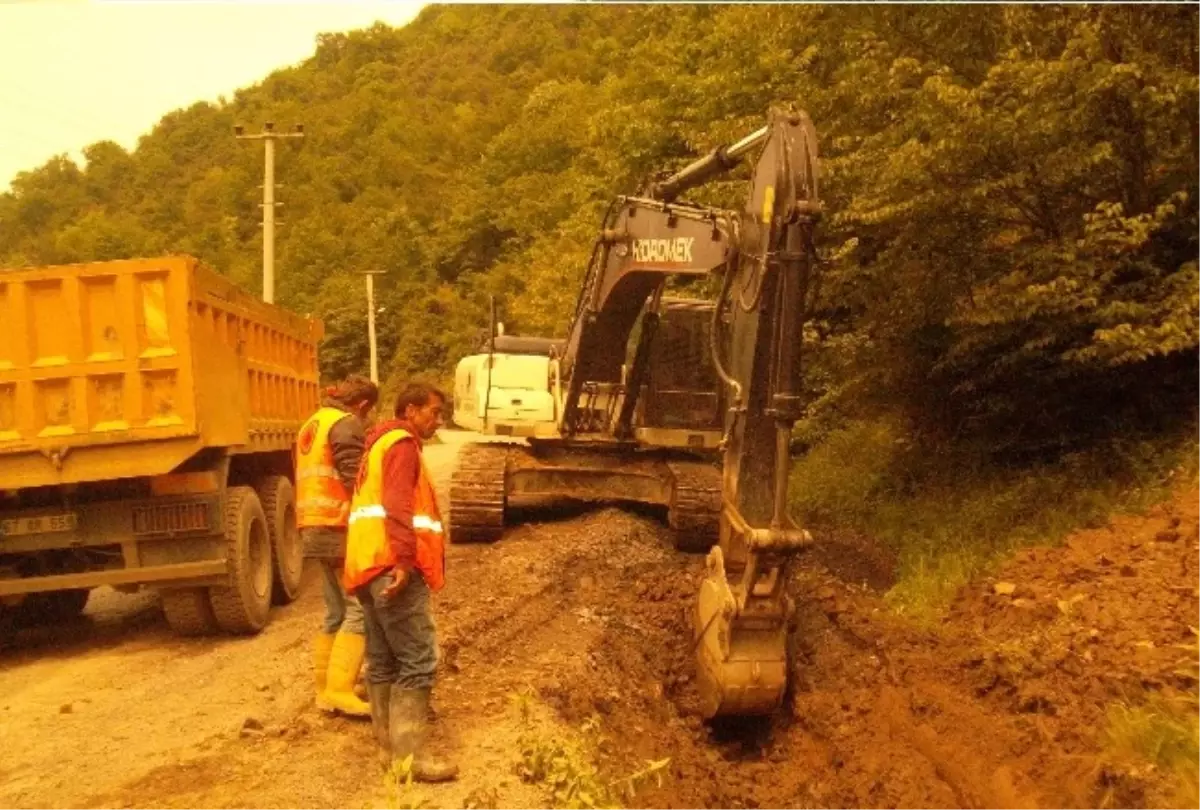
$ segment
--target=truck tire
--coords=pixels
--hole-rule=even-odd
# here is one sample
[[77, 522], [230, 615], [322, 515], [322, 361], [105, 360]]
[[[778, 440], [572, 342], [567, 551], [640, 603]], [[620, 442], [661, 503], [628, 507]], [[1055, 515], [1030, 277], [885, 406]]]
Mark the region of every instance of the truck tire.
[[224, 516], [229, 584], [209, 587], [210, 603], [217, 623], [222, 630], [235, 634], [254, 634], [262, 630], [268, 621], [273, 589], [273, 571], [270, 535], [267, 520], [258, 497], [251, 486], [234, 486], [226, 489]]
[[29, 594], [17, 608], [18, 616], [26, 623], [31, 626], [51, 624], [73, 620], [82, 614], [90, 594], [90, 589], [85, 588]]
[[272, 476], [261, 480], [256, 488], [267, 518], [273, 552], [274, 574], [273, 596], [276, 604], [288, 604], [295, 600], [300, 592], [304, 561], [303, 549], [296, 520], [295, 499], [293, 486], [287, 478], [282, 476]]
[[83, 588], [54, 592], [46, 594], [49, 599], [49, 611], [55, 621], [59, 621], [73, 619], [81, 615], [86, 607], [90, 594], [91, 588]]
[[215, 634], [220, 629], [211, 606], [207, 589], [199, 587], [191, 588], [165, 589], [160, 592], [161, 602], [167, 623], [176, 634], [187, 637], [202, 636]]

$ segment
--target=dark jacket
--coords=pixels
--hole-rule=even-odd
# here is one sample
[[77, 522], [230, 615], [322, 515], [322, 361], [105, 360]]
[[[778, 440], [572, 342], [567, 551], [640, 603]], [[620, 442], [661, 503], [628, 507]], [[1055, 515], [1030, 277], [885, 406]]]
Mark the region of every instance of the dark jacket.
[[[364, 453], [365, 427], [357, 415], [351, 413], [348, 417], [340, 420], [330, 429], [329, 438], [335, 467], [348, 495], [352, 494], [357, 477], [359, 465]], [[321, 405], [349, 411], [344, 405], [334, 398], [326, 398]]]

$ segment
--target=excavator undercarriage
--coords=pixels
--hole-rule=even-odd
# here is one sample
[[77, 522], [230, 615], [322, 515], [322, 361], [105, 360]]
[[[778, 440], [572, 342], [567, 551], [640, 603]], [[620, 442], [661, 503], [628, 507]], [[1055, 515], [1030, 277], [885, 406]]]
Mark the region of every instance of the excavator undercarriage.
[[577, 502], [585, 503], [640, 504], [662, 508], [675, 535], [675, 547], [682, 551], [706, 552], [718, 542], [721, 507], [721, 477], [716, 462], [650, 451], [584, 450], [562, 443], [538, 441], [529, 446], [497, 444], [477, 444], [463, 448], [450, 485], [452, 542], [492, 542], [499, 539], [506, 524], [506, 517], [518, 512]]
[[[708, 553], [694, 614], [697, 667], [706, 716], [770, 714], [780, 706], [788, 682], [787, 635], [792, 606], [785, 590], [788, 562], [812, 540], [787, 514], [790, 433], [801, 412], [801, 347], [804, 323], [816, 288], [813, 232], [819, 216], [815, 130], [805, 113], [773, 110], [765, 127], [729, 147], [722, 147], [635, 196], [617, 198], [604, 219], [566, 341], [549, 343], [543, 360], [520, 360], [520, 368], [545, 368], [545, 378], [531, 386], [495, 370], [495, 317], [490, 348], [460, 364], [455, 404], [484, 434], [526, 438], [523, 443], [466, 446], [451, 482], [449, 513], [452, 543], [498, 540], [508, 520], [525, 509], [568, 501], [646, 504], [663, 510], [681, 551]], [[680, 195], [732, 170], [755, 149], [760, 154], [751, 174], [749, 196], [743, 210], [724, 210], [681, 201]], [[667, 279], [693, 279], [720, 276], [722, 289], [714, 302], [665, 297]], [[553, 417], [522, 421], [516, 408], [535, 397]], [[493, 373], [505, 378], [504, 386], [492, 386]]]

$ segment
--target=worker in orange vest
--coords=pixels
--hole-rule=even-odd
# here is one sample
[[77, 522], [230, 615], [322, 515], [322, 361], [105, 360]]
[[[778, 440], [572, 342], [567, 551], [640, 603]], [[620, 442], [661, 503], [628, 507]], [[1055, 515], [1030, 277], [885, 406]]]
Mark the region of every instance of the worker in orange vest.
[[351, 497], [363, 451], [366, 422], [379, 397], [378, 386], [364, 377], [353, 375], [327, 391], [321, 407], [298, 432], [296, 452], [297, 518], [306, 557], [316, 559], [322, 572], [325, 615], [323, 627], [313, 643], [312, 662], [318, 705], [322, 710], [363, 717], [371, 716], [368, 704], [353, 691], [363, 665], [366, 645], [362, 607], [344, 591], [341, 581]]
[[435, 629], [430, 610], [430, 593], [444, 587], [445, 529], [433, 485], [422, 458], [422, 442], [432, 437], [441, 424], [445, 396], [434, 387], [417, 383], [408, 385], [398, 396], [393, 419], [376, 426], [368, 435], [350, 512], [344, 584], [362, 603], [368, 638], [368, 687], [373, 729], [386, 763], [400, 763], [411, 757], [410, 772], [414, 780], [428, 782], [448, 781], [457, 777], [457, 765], [432, 757], [425, 749], [431, 692], [435, 680], [437, 660]]

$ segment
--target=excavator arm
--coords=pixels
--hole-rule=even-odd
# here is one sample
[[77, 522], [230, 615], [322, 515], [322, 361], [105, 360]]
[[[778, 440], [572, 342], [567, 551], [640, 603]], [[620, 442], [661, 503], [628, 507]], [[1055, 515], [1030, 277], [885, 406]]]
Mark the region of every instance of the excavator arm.
[[[771, 111], [767, 126], [728, 147], [720, 148], [637, 196], [618, 198], [608, 214], [593, 253], [561, 363], [568, 383], [559, 424], [563, 437], [600, 433], [620, 442], [629, 440], [634, 404], [644, 378], [646, 349], [655, 332], [655, 303], [668, 276], [724, 276], [711, 327], [713, 362], [728, 392], [724, 427], [720, 543], [710, 551], [695, 615], [699, 678], [707, 714], [765, 714], [776, 710], [787, 684], [786, 627], [791, 608], [784, 590], [787, 560], [811, 540], [787, 515], [790, 430], [800, 415], [802, 327], [814, 287], [813, 231], [820, 215], [815, 129], [805, 112]], [[740, 212], [681, 203], [680, 195], [731, 170], [755, 149], [760, 150], [746, 203]], [[580, 404], [585, 394], [604, 387], [611, 403], [605, 419]], [[637, 318], [646, 313], [634, 359], [623, 375], [628, 340]]]
[[726, 272], [714, 319], [713, 356], [721, 377], [732, 390], [725, 425], [720, 543], [709, 555], [695, 615], [700, 686], [708, 715], [772, 713], [782, 699], [787, 683], [786, 630], [791, 608], [785, 592], [787, 560], [811, 542], [809, 534], [795, 525], [787, 512], [790, 434], [801, 413], [801, 350], [803, 325], [815, 290], [814, 229], [820, 214], [815, 131], [806, 114], [773, 113], [745, 209], [741, 212], [736, 261]]

